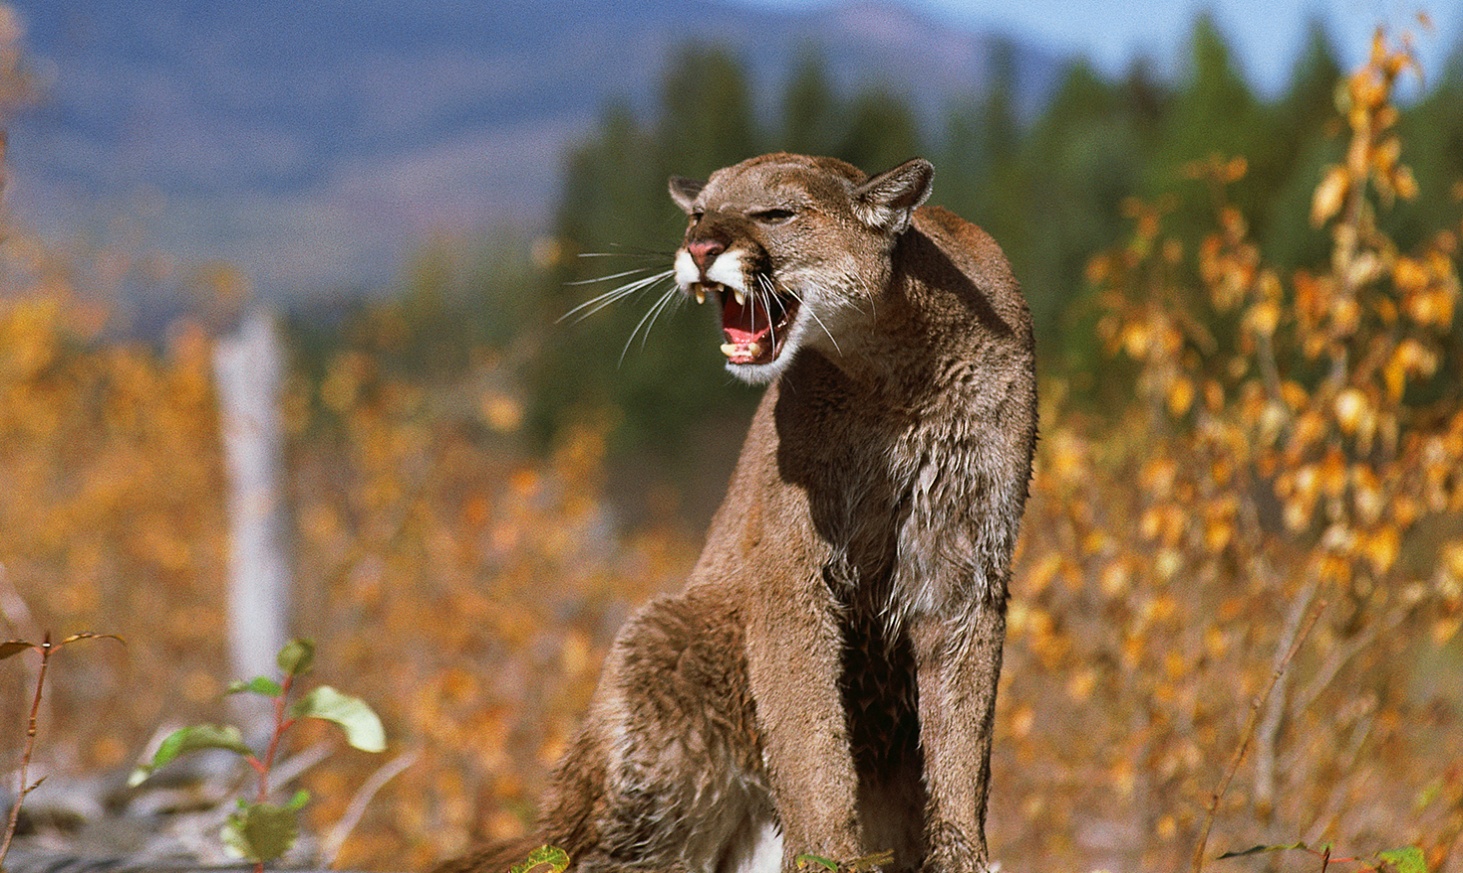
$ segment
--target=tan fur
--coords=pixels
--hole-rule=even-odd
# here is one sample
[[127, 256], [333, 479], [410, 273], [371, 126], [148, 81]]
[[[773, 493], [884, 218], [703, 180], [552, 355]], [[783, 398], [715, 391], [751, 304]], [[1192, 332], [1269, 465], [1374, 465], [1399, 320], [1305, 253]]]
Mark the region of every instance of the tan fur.
[[[895, 870], [983, 871], [992, 720], [1000, 664], [1010, 559], [1027, 490], [1036, 423], [1032, 336], [1027, 308], [999, 248], [984, 232], [941, 208], [917, 208], [927, 195], [932, 169], [917, 159], [871, 179], [843, 162], [777, 153], [720, 170], [704, 184], [673, 179], [672, 195], [692, 217], [678, 261], [683, 289], [728, 306], [728, 273], [714, 264], [736, 252], [749, 293], [775, 287], [779, 302], [761, 299], [767, 313], [801, 297], [772, 361], [727, 364], [750, 381], [772, 380], [755, 416], [727, 493], [683, 593], [648, 604], [625, 625], [611, 651], [585, 723], [559, 768], [533, 841], [562, 846], [582, 872], [622, 869], [724, 873], [746, 868], [758, 835], [780, 827], [784, 872], [803, 851], [843, 860], [893, 848]], [[494, 873], [513, 857], [502, 848], [441, 867], [443, 871]]]

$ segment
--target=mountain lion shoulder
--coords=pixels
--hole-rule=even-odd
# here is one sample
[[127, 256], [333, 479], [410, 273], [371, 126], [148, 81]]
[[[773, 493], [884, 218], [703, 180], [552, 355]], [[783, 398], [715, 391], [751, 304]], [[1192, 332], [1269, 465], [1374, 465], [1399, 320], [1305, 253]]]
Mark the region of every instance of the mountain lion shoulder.
[[682, 592], [647, 604], [620, 630], [581, 729], [558, 768], [532, 839], [449, 862], [440, 871], [500, 873], [540, 842], [567, 849], [577, 871], [792, 871], [801, 852], [844, 860], [893, 849], [892, 869], [947, 873], [986, 870], [985, 818], [994, 705], [1001, 660], [1011, 556], [1027, 492], [1036, 425], [1034, 351], [1029, 312], [1004, 257], [988, 234], [944, 209], [924, 206], [934, 169], [920, 158], [871, 177], [841, 161], [779, 153], [753, 158], [697, 181], [673, 177], [669, 193], [690, 219], [673, 267], [681, 294], [719, 309], [726, 368], [744, 381], [768, 384], [705, 546]]

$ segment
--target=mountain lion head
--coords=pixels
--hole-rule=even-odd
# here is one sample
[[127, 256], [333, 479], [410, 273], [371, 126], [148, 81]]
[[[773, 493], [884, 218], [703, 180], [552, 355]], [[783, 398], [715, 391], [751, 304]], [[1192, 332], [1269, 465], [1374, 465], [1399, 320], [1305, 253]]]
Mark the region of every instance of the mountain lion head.
[[929, 162], [918, 158], [871, 177], [843, 161], [778, 153], [754, 158], [713, 173], [705, 182], [672, 176], [669, 194], [690, 218], [684, 239], [674, 259], [674, 278], [683, 293], [703, 302], [711, 298], [720, 308], [727, 370], [754, 385], [772, 380], [804, 345], [834, 356], [848, 353], [872, 327], [879, 294], [887, 287], [894, 241], [909, 227], [912, 212], [927, 198], [934, 170]]

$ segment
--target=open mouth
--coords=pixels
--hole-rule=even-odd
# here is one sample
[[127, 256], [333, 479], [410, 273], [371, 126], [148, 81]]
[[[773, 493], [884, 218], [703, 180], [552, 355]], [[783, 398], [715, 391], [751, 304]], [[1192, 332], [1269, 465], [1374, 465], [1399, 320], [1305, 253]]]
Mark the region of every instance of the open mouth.
[[703, 282], [694, 287], [698, 300], [708, 291], [718, 294], [721, 302], [722, 331], [725, 341], [720, 348], [730, 363], [743, 365], [766, 364], [776, 359], [786, 343], [799, 308], [799, 302], [794, 298], [774, 293], [748, 294], [714, 282]]

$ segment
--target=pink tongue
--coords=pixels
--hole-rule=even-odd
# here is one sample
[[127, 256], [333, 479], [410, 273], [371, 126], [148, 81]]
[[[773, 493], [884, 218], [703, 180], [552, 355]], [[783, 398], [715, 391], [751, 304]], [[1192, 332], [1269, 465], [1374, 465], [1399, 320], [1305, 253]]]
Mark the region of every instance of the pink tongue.
[[756, 341], [760, 342], [762, 338], [767, 336], [770, 332], [767, 328], [754, 332], [748, 331], [734, 327], [724, 327], [723, 330], [728, 341], [733, 343], [740, 344]]
[[771, 325], [767, 323], [758, 325], [765, 317], [764, 313], [756, 312], [750, 307], [739, 304], [731, 293], [727, 293], [723, 314], [723, 331], [728, 341], [737, 344], [743, 344], [751, 342], [759, 342], [771, 332]]

